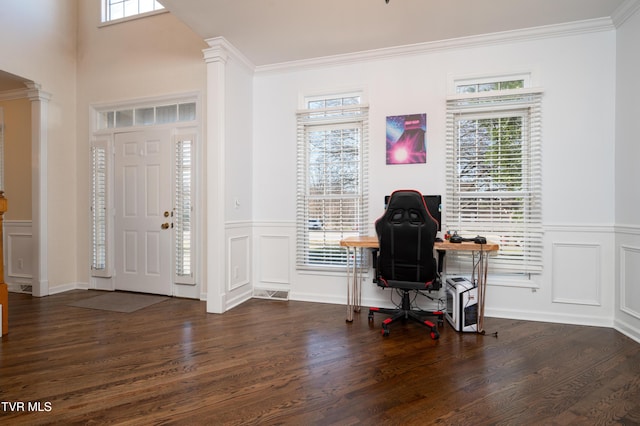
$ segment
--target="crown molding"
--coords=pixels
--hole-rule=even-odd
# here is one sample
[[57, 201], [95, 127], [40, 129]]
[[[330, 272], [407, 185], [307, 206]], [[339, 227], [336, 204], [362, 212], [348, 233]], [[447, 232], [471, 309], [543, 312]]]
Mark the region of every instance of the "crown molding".
[[238, 49], [223, 37], [216, 37], [204, 40], [210, 47], [203, 50], [205, 62], [221, 62], [226, 63], [230, 58], [234, 58], [245, 67], [252, 72], [256, 69], [255, 65]]
[[51, 94], [47, 92], [41, 90], [41, 86], [39, 84], [31, 82], [24, 82], [26, 88], [22, 89], [14, 89], [0, 92], [0, 101], [7, 101], [11, 100], [24, 99], [26, 98], [32, 101], [36, 100], [47, 101], [51, 100]]
[[23, 89], [16, 89], [8, 90], [0, 92], [0, 101], [5, 101], [21, 99], [29, 97], [28, 96], [28, 90], [26, 87]]
[[612, 19], [614, 24], [616, 28], [619, 28], [625, 21], [636, 13], [640, 8], [640, 0], [626, 0], [613, 12]]
[[[366, 51], [273, 64], [255, 67], [255, 73], [265, 73], [287, 71], [327, 66], [345, 65], [364, 61], [388, 59], [398, 57], [425, 54], [450, 49], [471, 48], [517, 42], [570, 36], [582, 34], [615, 30], [612, 19], [607, 17], [560, 24], [508, 31], [422, 43]], [[640, 0], [630, 0], [637, 4]]]

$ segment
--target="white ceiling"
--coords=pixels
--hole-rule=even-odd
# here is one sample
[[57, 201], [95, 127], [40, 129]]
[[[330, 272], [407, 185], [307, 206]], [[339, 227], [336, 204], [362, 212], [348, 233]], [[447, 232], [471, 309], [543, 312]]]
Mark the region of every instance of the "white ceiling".
[[[389, 5], [383, 0], [159, 0], [168, 10], [204, 39], [222, 36], [237, 48], [256, 66], [379, 49], [491, 33], [609, 17], [628, 0], [389, 0]], [[27, 80], [0, 70], [0, 91], [22, 88]]]
[[610, 17], [626, 0], [390, 0], [387, 5], [384, 0], [159, 0], [165, 7], [204, 39], [222, 36], [238, 49], [256, 66], [442, 40], [498, 32]]

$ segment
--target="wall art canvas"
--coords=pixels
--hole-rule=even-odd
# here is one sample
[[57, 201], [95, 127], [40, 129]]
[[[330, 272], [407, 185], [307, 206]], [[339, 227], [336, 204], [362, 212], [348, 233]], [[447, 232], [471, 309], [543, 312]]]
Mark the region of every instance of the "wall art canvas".
[[413, 114], [409, 115], [389, 116], [386, 119], [386, 164], [407, 164], [426, 163], [426, 114]]

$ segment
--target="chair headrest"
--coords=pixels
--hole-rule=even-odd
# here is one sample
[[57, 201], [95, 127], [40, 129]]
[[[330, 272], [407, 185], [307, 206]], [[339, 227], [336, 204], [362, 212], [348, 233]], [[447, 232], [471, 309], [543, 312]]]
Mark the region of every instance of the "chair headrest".
[[414, 219], [419, 219], [425, 222], [427, 219], [434, 220], [430, 215], [427, 208], [423, 197], [421, 193], [415, 190], [400, 190], [392, 193], [387, 208], [387, 212], [393, 219], [394, 211], [397, 210], [403, 210], [410, 211], [412, 215], [420, 215]]

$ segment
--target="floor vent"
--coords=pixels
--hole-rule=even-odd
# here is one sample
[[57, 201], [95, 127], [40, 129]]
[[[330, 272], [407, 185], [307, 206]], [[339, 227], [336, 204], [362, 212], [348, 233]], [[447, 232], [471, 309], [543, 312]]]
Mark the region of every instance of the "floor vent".
[[289, 290], [280, 290], [258, 289], [254, 289], [253, 297], [258, 298], [277, 300], [283, 300], [285, 301], [289, 299]]
[[19, 293], [32, 294], [32, 285], [28, 284], [16, 283], [7, 283], [8, 288], [9, 292], [15, 293]]

